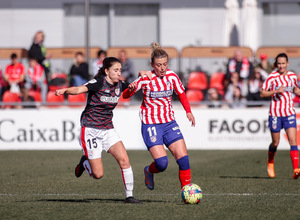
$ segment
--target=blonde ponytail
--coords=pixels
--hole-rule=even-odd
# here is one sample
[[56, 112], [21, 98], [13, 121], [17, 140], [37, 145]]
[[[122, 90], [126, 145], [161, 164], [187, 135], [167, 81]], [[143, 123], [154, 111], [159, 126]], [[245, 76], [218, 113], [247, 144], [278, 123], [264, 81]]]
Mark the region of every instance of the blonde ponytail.
[[151, 45], [152, 51], [151, 58], [151, 62], [154, 63], [154, 61], [157, 57], [158, 59], [160, 58], [169, 57], [166, 51], [162, 49], [159, 43], [157, 42], [153, 42]]

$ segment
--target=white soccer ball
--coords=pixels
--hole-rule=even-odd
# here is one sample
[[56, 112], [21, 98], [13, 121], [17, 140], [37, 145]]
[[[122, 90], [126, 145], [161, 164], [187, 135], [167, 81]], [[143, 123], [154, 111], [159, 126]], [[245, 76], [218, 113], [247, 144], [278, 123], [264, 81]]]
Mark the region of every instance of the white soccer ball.
[[197, 184], [189, 183], [191, 184], [186, 185], [182, 188], [181, 193], [183, 201], [187, 204], [198, 204], [201, 200], [203, 196], [203, 194], [201, 189]]

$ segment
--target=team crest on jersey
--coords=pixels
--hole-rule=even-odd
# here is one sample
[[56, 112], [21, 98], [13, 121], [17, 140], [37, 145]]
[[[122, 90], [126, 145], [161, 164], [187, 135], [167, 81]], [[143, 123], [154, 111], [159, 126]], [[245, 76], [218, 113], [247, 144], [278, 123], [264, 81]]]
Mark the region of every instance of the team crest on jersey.
[[120, 93], [120, 89], [118, 88], [116, 89], [115, 90], [115, 94], [118, 96]]
[[151, 142], [156, 142], [157, 138], [155, 135], [150, 137]]

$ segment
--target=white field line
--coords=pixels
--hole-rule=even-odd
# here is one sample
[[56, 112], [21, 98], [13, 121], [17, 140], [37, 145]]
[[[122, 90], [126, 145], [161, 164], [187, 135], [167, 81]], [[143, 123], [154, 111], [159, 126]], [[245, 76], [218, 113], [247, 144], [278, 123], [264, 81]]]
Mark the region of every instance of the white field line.
[[[47, 193], [43, 194], [39, 193], [28, 193], [24, 194], [12, 193], [0, 193], [0, 197], [26, 197], [30, 196], [34, 197], [47, 196], [98, 196], [117, 195], [115, 196], [123, 195], [123, 193], [90, 193], [92, 194], [86, 193], [82, 193], [84, 194], [78, 193]], [[256, 196], [300, 196], [300, 193], [206, 193], [202, 194], [205, 196]], [[150, 193], [152, 194], [138, 194], [136, 195], [143, 196], [157, 196], [155, 197], [164, 196], [178, 196], [178, 194], [156, 194]]]

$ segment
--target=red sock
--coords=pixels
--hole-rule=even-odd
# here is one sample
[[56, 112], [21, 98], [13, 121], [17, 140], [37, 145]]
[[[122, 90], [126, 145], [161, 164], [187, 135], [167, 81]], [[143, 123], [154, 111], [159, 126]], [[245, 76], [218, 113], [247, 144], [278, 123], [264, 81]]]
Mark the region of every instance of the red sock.
[[159, 173], [159, 172], [156, 167], [155, 164], [155, 162], [152, 162], [148, 169], [148, 170], [151, 174], [158, 173]]
[[190, 169], [186, 170], [179, 170], [179, 177], [181, 184], [181, 188], [186, 185], [191, 183], [191, 173]]
[[274, 159], [276, 152], [273, 152], [269, 151], [268, 154], [268, 163], [274, 163]]
[[293, 166], [294, 169], [298, 168], [299, 164], [299, 151], [297, 150], [291, 150], [290, 153], [291, 158]]

